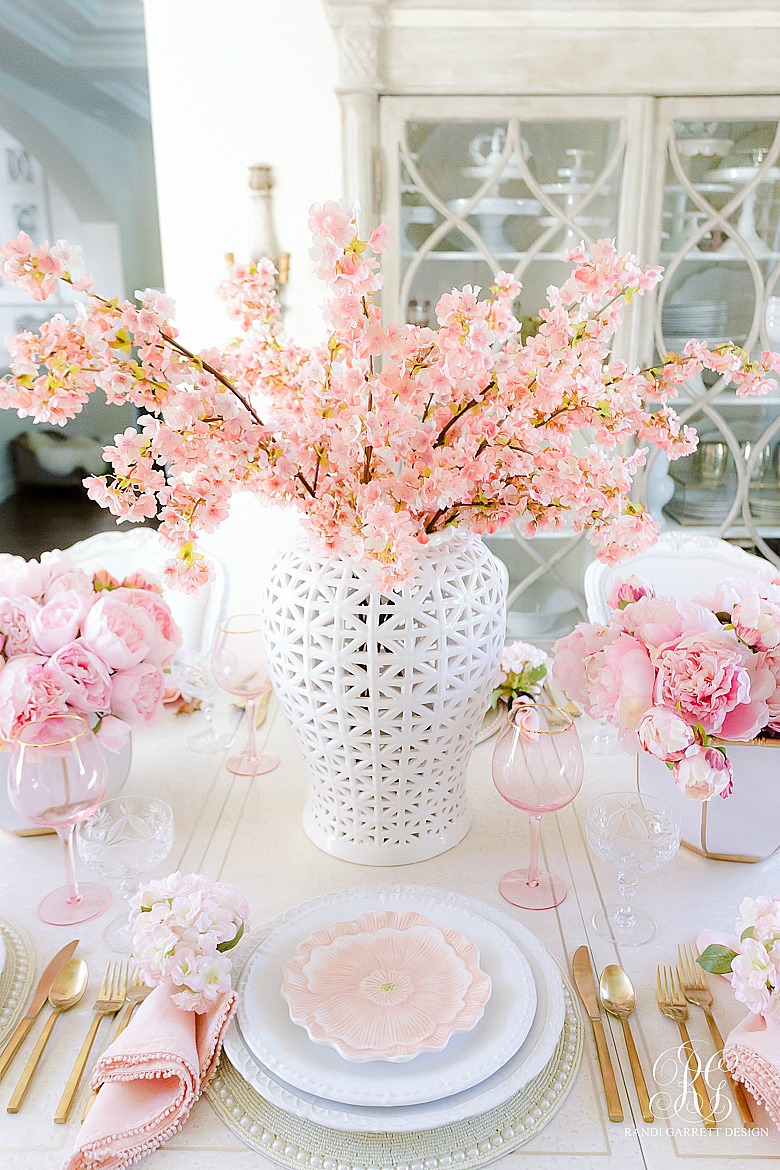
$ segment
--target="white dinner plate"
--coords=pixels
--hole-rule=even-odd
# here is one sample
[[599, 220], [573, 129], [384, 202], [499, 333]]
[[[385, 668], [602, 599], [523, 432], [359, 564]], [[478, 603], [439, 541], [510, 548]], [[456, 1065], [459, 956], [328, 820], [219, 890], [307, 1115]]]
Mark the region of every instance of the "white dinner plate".
[[[247, 964], [239, 985], [239, 1022], [244, 1039], [253, 1055], [271, 1072], [299, 1090], [347, 1104], [385, 1107], [415, 1104], [458, 1093], [482, 1081], [506, 1063], [528, 1034], [536, 1009], [536, 988], [528, 960], [503, 929], [466, 907], [452, 894], [439, 901], [408, 887], [379, 887], [367, 892], [343, 891], [338, 905], [303, 904], [292, 917], [272, 930], [257, 948]], [[284, 966], [303, 940], [314, 931], [367, 912], [383, 910], [416, 911], [442, 927], [456, 928], [479, 949], [480, 966], [492, 979], [492, 991], [481, 1020], [472, 1031], [453, 1035], [443, 1051], [421, 1053], [413, 1061], [397, 1064], [377, 1060], [357, 1064], [345, 1060], [333, 1049], [313, 1044], [304, 1029], [293, 1023], [281, 994]]]
[[[454, 1095], [417, 1105], [384, 1107], [346, 1106], [318, 1095], [297, 1090], [262, 1065], [249, 1050], [236, 1020], [230, 1025], [225, 1042], [226, 1053], [239, 1072], [259, 1094], [290, 1113], [335, 1129], [360, 1133], [409, 1132], [452, 1123], [476, 1115], [503, 1103], [537, 1075], [545, 1067], [555, 1048], [563, 1023], [565, 1007], [560, 972], [555, 962], [536, 937], [522, 925], [493, 907], [467, 897], [439, 890], [416, 887], [381, 887], [349, 893], [375, 896], [379, 890], [384, 895], [417, 893], [427, 900], [429, 916], [433, 907], [445, 902], [482, 917], [506, 932], [524, 953], [532, 970], [537, 999], [537, 1009], [527, 1038], [503, 1066], [481, 1083]], [[256, 946], [278, 924], [278, 919], [252, 936], [248, 943]], [[315, 901], [338, 911], [341, 894], [331, 894]], [[244, 977], [238, 977], [239, 994]]]

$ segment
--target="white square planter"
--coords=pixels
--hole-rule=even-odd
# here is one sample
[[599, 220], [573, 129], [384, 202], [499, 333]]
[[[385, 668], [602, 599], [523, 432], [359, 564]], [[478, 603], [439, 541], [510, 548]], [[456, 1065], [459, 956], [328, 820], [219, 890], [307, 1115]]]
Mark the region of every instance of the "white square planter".
[[681, 820], [683, 845], [711, 859], [756, 863], [780, 849], [780, 740], [759, 740], [746, 744], [724, 744], [733, 767], [734, 781], [732, 794], [724, 799], [718, 796], [704, 803], [686, 797], [677, 787], [667, 766], [649, 754], [640, 752], [637, 758], [637, 783], [641, 792], [657, 797], [675, 809]]

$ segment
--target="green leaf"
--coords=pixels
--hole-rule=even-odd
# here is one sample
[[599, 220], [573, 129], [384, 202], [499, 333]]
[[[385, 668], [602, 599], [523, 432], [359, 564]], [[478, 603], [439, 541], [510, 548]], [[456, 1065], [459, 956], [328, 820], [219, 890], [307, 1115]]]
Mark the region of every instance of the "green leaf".
[[703, 969], [713, 974], [727, 974], [731, 972], [732, 963], [737, 954], [733, 949], [718, 944], [710, 944], [696, 961]]
[[754, 938], [755, 932], [755, 926], [748, 926], [743, 932], [740, 937], [740, 941]]
[[224, 953], [233, 948], [238, 944], [242, 937], [244, 932], [244, 924], [243, 920], [239, 925], [236, 933], [232, 939], [223, 942], [217, 945], [217, 952]]

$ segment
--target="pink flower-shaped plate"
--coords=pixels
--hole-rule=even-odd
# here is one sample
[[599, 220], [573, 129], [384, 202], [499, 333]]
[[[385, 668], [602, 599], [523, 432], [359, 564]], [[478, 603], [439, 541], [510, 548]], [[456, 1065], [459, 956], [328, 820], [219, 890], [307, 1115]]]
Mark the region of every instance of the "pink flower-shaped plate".
[[308, 935], [285, 966], [282, 990], [293, 1022], [304, 1028], [313, 1042], [331, 1046], [348, 1061], [408, 1061], [422, 1052], [442, 1050], [455, 1032], [471, 1030], [482, 1016], [491, 992], [491, 978], [480, 969], [478, 949], [454, 928], [440, 928], [419, 913], [384, 911], [364, 914], [353, 921], [339, 922]]

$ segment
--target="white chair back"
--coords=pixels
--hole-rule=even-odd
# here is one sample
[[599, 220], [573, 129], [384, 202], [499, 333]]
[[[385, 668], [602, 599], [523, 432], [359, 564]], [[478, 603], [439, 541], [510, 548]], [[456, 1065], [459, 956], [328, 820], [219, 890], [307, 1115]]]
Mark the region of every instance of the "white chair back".
[[711, 592], [719, 582], [727, 578], [771, 580], [780, 575], [780, 571], [769, 562], [715, 537], [674, 532], [662, 534], [653, 546], [629, 560], [616, 565], [608, 565], [600, 561], [593, 561], [585, 572], [584, 585], [589, 621], [603, 623], [609, 619], [607, 592], [612, 582], [634, 574], [651, 583], [657, 594], [675, 596], [688, 600]]
[[[123, 531], [101, 533], [77, 543], [63, 551], [79, 565], [90, 572], [103, 568], [113, 575], [121, 578], [135, 571], [147, 571], [161, 578], [163, 565], [171, 556], [170, 547], [164, 544], [154, 529], [136, 528]], [[174, 589], [164, 588], [164, 596], [182, 633], [184, 650], [191, 652], [207, 652], [211, 647], [217, 623], [224, 614], [227, 586], [224, 568], [216, 558], [209, 556], [213, 571], [212, 579], [195, 594], [186, 594]]]

